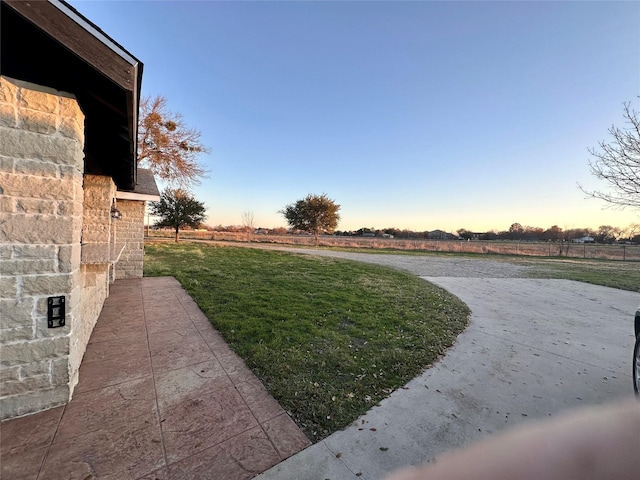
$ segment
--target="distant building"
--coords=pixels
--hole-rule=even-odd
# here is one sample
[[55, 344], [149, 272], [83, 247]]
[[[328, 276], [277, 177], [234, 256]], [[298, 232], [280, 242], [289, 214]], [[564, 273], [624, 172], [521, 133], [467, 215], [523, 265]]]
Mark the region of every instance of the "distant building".
[[595, 239], [592, 237], [588, 236], [584, 236], [584, 237], [577, 238], [572, 240], [573, 243], [582, 243], [580, 244], [589, 243], [595, 243]]

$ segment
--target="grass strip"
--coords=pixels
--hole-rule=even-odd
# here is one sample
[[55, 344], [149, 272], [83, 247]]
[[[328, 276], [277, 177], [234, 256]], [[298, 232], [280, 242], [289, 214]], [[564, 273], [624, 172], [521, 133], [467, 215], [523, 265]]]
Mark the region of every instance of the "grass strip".
[[544, 258], [536, 259], [514, 257], [511, 262], [533, 267], [530, 276], [537, 278], [547, 278], [573, 280], [598, 285], [636, 292], [640, 292], [640, 262], [636, 262], [609, 260]]
[[340, 248], [329, 247], [328, 250], [370, 254], [389, 255], [426, 256], [456, 258], [469, 258], [488, 261], [504, 262], [532, 267], [528, 277], [533, 278], [543, 278], [572, 280], [631, 291], [640, 292], [640, 261], [634, 261], [549, 257], [522, 256], [499, 254], [440, 252], [408, 251], [384, 249]]
[[145, 246], [145, 276], [175, 276], [235, 351], [240, 355], [311, 440], [315, 442], [348, 425], [378, 402], [419, 374], [439, 357], [465, 327], [470, 312], [464, 303], [444, 290], [407, 273], [383, 267], [333, 258], [293, 254], [284, 252], [191, 243], [151, 244]]

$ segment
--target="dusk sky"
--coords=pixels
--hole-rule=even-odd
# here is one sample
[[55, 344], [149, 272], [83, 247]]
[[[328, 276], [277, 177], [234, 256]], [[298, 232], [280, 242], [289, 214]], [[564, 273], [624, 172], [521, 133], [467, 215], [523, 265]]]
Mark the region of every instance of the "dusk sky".
[[565, 229], [606, 224], [623, 227], [640, 222], [640, 211], [606, 209], [603, 202], [585, 198], [576, 183], [592, 188], [606, 187], [589, 173], [587, 148], [607, 138], [610, 125], [623, 126], [622, 105], [627, 100], [640, 110], [640, 2], [430, 2], [316, 1], [278, 2], [70, 1], [73, 6], [144, 63], [143, 95], [165, 95], [170, 109], [182, 113], [187, 124], [200, 130], [211, 153], [201, 158], [211, 174], [192, 192], [208, 206], [208, 225], [241, 225], [243, 212], [254, 212], [257, 227], [275, 227], [287, 225], [279, 210], [310, 193], [326, 194], [341, 205], [339, 230], [393, 227], [417, 230], [507, 230], [512, 223], [546, 228], [556, 224]]

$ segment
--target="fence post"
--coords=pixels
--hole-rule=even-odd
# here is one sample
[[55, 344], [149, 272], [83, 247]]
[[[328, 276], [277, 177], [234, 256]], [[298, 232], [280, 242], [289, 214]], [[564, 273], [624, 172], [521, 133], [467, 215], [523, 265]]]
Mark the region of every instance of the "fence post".
[[626, 245], [623, 245], [623, 261], [627, 260], [626, 259]]

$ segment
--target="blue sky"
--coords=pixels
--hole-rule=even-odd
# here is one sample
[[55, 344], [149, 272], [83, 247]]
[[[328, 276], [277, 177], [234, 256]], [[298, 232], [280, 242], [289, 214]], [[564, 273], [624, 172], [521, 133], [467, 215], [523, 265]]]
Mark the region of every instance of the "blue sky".
[[310, 193], [325, 193], [341, 205], [340, 229], [397, 227], [418, 230], [506, 230], [513, 222], [546, 228], [555, 224], [567, 228], [640, 223], [640, 212], [605, 209], [602, 202], [584, 197], [576, 182], [591, 188], [605, 187], [589, 174], [587, 148], [606, 138], [611, 124], [622, 125], [622, 102], [640, 103], [640, 2], [308, 2], [74, 1], [70, 3], [144, 63], [143, 95], [166, 95], [170, 109], [181, 112], [189, 125], [199, 129], [212, 152], [202, 158], [211, 174], [193, 193], [208, 206], [208, 225], [242, 224], [242, 212], [252, 211], [259, 227], [286, 226], [278, 210]]

